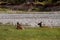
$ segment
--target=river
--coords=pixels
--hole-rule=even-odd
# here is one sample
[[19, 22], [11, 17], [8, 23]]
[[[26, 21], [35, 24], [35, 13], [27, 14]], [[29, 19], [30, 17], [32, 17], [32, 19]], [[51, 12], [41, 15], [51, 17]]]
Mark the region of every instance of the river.
[[36, 14], [0, 14], [0, 22], [2, 22], [4, 24], [9, 22], [14, 24], [14, 25], [18, 22], [23, 24], [23, 25], [27, 24], [33, 26], [39, 26], [37, 24], [40, 22], [44, 23], [43, 24], [43, 26], [60, 26], [60, 14], [40, 14], [34, 13]]

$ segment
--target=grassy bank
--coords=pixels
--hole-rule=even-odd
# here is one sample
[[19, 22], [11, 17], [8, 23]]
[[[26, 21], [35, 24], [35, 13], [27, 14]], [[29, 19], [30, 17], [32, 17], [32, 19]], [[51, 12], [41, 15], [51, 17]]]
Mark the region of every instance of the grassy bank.
[[8, 9], [4, 8], [0, 8], [0, 14], [14, 14], [19, 13], [19, 14], [24, 11], [19, 11]]
[[17, 27], [13, 26], [8, 26], [4, 25], [6, 26], [0, 26], [0, 40], [60, 40], [60, 28], [40, 28], [30, 29], [20, 30], [14, 29]]
[[60, 11], [54, 11], [44, 12], [46, 11], [42, 12], [32, 11], [27, 11], [15, 10], [8, 9], [4, 8], [0, 8], [0, 14], [37, 14], [35, 13], [40, 14], [51, 14], [52, 12], [52, 14], [56, 13], [60, 13]]

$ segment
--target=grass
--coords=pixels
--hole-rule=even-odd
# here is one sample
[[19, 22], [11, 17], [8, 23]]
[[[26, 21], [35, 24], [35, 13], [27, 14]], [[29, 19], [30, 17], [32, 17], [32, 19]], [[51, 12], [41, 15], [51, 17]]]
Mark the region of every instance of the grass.
[[60, 40], [60, 28], [41, 28], [29, 29], [20, 30], [14, 29], [17, 27], [13, 26], [9, 25], [11, 26], [8, 25], [2, 25], [4, 26], [0, 26], [0, 40]]
[[13, 10], [5, 8], [0, 8], [0, 14], [37, 14], [35, 13], [40, 14], [45, 14], [50, 13], [48, 14], [52, 13], [56, 13], [55, 12], [59, 13], [60, 11], [52, 11], [48, 12], [50, 11], [46, 12], [39, 12], [39, 9], [37, 7], [36, 11], [32, 11], [28, 12], [30, 11], [25, 11], [17, 10]]

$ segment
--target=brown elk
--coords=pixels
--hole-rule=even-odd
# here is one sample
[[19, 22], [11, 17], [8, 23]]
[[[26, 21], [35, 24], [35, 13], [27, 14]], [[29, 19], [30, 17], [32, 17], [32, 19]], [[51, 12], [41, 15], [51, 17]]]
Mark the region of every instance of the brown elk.
[[18, 21], [17, 24], [17, 28], [15, 29], [21, 29], [22, 31], [23, 28], [21, 24], [20, 25]]
[[38, 27], [42, 27], [42, 22], [41, 22], [37, 24], [40, 26]]

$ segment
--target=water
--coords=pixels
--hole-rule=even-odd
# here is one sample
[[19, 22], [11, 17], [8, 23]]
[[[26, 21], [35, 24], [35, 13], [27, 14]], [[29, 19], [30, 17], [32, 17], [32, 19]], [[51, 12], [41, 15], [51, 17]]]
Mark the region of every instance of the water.
[[4, 24], [9, 22], [14, 24], [14, 25], [18, 22], [23, 24], [23, 25], [27, 24], [33, 26], [39, 26], [37, 24], [42, 21], [43, 25], [46, 26], [60, 26], [60, 14], [0, 14], [0, 22], [2, 22]]

